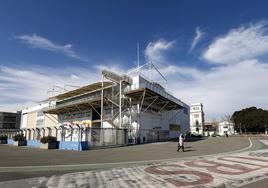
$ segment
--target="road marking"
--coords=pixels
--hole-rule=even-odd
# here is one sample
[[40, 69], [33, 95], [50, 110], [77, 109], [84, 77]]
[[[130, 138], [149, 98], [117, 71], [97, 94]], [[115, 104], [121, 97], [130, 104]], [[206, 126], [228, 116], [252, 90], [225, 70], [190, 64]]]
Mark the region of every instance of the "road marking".
[[25, 187], [47, 187], [51, 188], [58, 187], [58, 188], [65, 187], [131, 187], [157, 188], [172, 187], [186, 187], [190, 188], [197, 187], [238, 187], [246, 184], [255, 182], [268, 177], [268, 149], [263, 150], [247, 151], [229, 154], [225, 154], [210, 156], [188, 160], [180, 160], [169, 162], [156, 163], [148, 165], [139, 166], [124, 168], [114, 168], [109, 170], [97, 171], [91, 171], [71, 173], [57, 176], [25, 179], [12, 181], [0, 182], [0, 188]]
[[259, 140], [259, 141], [268, 146], [268, 140]]

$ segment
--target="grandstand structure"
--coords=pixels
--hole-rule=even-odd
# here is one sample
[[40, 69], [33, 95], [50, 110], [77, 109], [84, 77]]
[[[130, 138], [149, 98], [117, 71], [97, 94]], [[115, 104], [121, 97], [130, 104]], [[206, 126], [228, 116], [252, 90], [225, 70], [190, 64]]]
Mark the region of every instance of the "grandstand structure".
[[[36, 131], [43, 136], [48, 134], [57, 135], [59, 141], [87, 141], [91, 147], [94, 145], [93, 140], [99, 140], [103, 142], [98, 145], [102, 145], [111, 140], [116, 140], [112, 143], [117, 143], [119, 139], [122, 144], [149, 142], [163, 140], [175, 137], [178, 137], [179, 133], [186, 133], [189, 129], [189, 107], [188, 105], [172, 95], [162, 86], [160, 82], [153, 81], [152, 74], [157, 75], [166, 85], [167, 82], [165, 78], [155, 66], [151, 62], [145, 64], [130, 71], [126, 74], [119, 74], [106, 70], [101, 71], [101, 81], [63, 93], [51, 97], [44, 101], [47, 105], [43, 108], [39, 109], [35, 114], [41, 113], [45, 118], [49, 117], [49, 122], [54, 125], [50, 126], [43, 121], [43, 125], [37, 124], [35, 128], [45, 130], [46, 126], [50, 130], [52, 126], [54, 131]], [[29, 122], [25, 116], [28, 113], [22, 113], [22, 119], [24, 118], [24, 125], [23, 129], [26, 135], [30, 135], [27, 132], [31, 131], [25, 122]], [[106, 133], [102, 130], [117, 130], [115, 131]], [[94, 133], [90, 130], [101, 130]], [[36, 139], [31, 133], [31, 139]], [[91, 139], [97, 135], [97, 139]]]

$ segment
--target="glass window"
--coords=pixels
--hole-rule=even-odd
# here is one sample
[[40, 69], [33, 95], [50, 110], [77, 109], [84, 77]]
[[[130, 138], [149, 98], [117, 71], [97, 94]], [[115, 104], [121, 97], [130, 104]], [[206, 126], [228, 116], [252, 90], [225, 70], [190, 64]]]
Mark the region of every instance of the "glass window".
[[37, 117], [42, 117], [44, 115], [43, 112], [44, 111], [38, 111], [37, 113]]
[[193, 107], [193, 110], [199, 110], [199, 107]]

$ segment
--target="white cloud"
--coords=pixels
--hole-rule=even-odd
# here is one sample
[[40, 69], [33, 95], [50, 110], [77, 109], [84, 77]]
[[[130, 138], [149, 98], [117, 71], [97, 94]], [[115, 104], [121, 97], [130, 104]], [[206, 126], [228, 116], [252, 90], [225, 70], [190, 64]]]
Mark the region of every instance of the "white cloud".
[[190, 51], [191, 52], [201, 40], [203, 38], [204, 34], [205, 33], [201, 31], [199, 27], [198, 26], [195, 30], [196, 35], [195, 36], [191, 44]]
[[[162, 74], [167, 78], [168, 82], [167, 90], [175, 96], [188, 104], [199, 102], [203, 102], [204, 106], [206, 120], [211, 120], [215, 118], [219, 120], [226, 114], [231, 114], [236, 110], [251, 106], [256, 106], [268, 109], [268, 103], [266, 102], [268, 94], [268, 85], [265, 83], [268, 78], [268, 63], [255, 60], [246, 60], [248, 61], [239, 62], [235, 64], [231, 65], [214, 67], [206, 70], [202, 70], [197, 68], [172, 65], [167, 63], [159, 68]], [[152, 79], [161, 83], [165, 88], [165, 84], [157, 72], [153, 71], [152, 74]], [[149, 71], [145, 70], [142, 74], [149, 76]]]
[[268, 78], [268, 64], [257, 60], [248, 60], [232, 65], [217, 67], [207, 70], [199, 70], [195, 68], [186, 67], [182, 67], [171, 65], [161, 68], [160, 71], [165, 74], [168, 79], [168, 90], [172, 92], [176, 96], [189, 104], [197, 102], [203, 102], [206, 118], [207, 119], [220, 118], [227, 114], [231, 114], [236, 110], [251, 106], [255, 106], [268, 109], [267, 94], [268, 96], [268, 85], [264, 83]]
[[167, 41], [163, 39], [162, 39], [155, 42], [150, 42], [147, 46], [145, 50], [145, 56], [148, 62], [149, 61], [153, 61], [153, 63], [157, 64], [161, 64], [166, 63], [166, 59], [165, 53], [173, 47], [175, 43], [175, 41]]
[[25, 107], [30, 106], [47, 98], [53, 94], [51, 92], [47, 93], [54, 86], [61, 86], [59, 87], [55, 87], [54, 95], [59, 94], [59, 92], [64, 92], [64, 90], [59, 88], [64, 88], [68, 90], [72, 90], [76, 88], [75, 86], [84, 86], [101, 80], [101, 76], [100, 74], [102, 69], [107, 69], [116, 72], [125, 72], [122, 67], [116, 65], [110, 66], [99, 65], [95, 66], [91, 66], [90, 68], [84, 67], [79, 68], [77, 67], [67, 67], [64, 69], [52, 69], [45, 67], [39, 67], [34, 69], [26, 68], [17, 68], [5, 66], [0, 66], [0, 110], [7, 111], [14, 111], [22, 109]]
[[[172, 92], [175, 96], [181, 99], [189, 104], [197, 102], [203, 102], [205, 111], [206, 118], [210, 120], [216, 118], [221, 119], [226, 114], [232, 114], [235, 110], [239, 110], [246, 107], [255, 106], [268, 109], [267, 94], [268, 96], [268, 86], [265, 82], [268, 78], [268, 62], [261, 58], [268, 55], [268, 34], [266, 34], [266, 26], [264, 22], [258, 22], [258, 23], [240, 27], [236, 29], [232, 29], [226, 34], [216, 38], [209, 46], [207, 50], [203, 53], [203, 58], [207, 61], [214, 63], [215, 66], [205, 69], [194, 68], [196, 67], [172, 65], [165, 60], [165, 65], [159, 67], [160, 71], [165, 75], [168, 80], [168, 90]], [[166, 59], [165, 53], [162, 53], [161, 59]], [[153, 74], [154, 79], [160, 78], [157, 74]]]
[[[45, 99], [50, 96], [46, 92], [54, 85], [61, 85], [62, 87], [66, 84], [77, 86], [82, 86], [99, 80], [99, 73], [95, 68], [91, 68], [92, 72], [87, 69], [80, 69], [72, 67], [64, 69], [58, 70], [53, 70], [48, 68], [42, 67], [38, 69], [32, 70], [28, 68], [24, 68], [0, 67], [0, 109], [5, 110], [17, 110], [22, 108], [26, 105], [33, 104], [33, 102], [37, 102]], [[67, 88], [70, 89], [75, 89], [73, 88]]]
[[217, 38], [212, 42], [202, 56], [206, 60], [212, 63], [219, 64], [232, 64], [240, 62], [244, 60], [250, 59], [254, 59], [260, 56], [264, 55], [268, 53], [268, 42], [267, 27], [265, 22], [259, 22], [255, 24], [251, 24], [247, 26], [242, 26], [236, 29], [233, 29], [225, 35]]
[[72, 44], [68, 44], [62, 45], [57, 44], [44, 37], [34, 34], [32, 35], [23, 35], [14, 37], [15, 39], [19, 39], [20, 40], [24, 43], [34, 48], [38, 48], [43, 49], [54, 52], [63, 54], [69, 57], [71, 57], [76, 59], [80, 59], [80, 57], [74, 52], [72, 48]]
[[[230, 114], [235, 110], [250, 106], [256, 106], [268, 109], [267, 97], [268, 93], [268, 85], [264, 83], [268, 78], [268, 64], [257, 60], [248, 60], [231, 65], [214, 67], [208, 70], [201, 70], [191, 67], [185, 67], [167, 64], [164, 66], [160, 67], [160, 71], [165, 75], [168, 80], [168, 90], [176, 96], [189, 104], [197, 102], [203, 102], [207, 120], [215, 117], [220, 118], [226, 114]], [[40, 101], [48, 97], [47, 91], [51, 86], [68, 84], [76, 86], [83, 86], [100, 80], [100, 71], [104, 68], [116, 72], [125, 73], [124, 67], [116, 66], [102, 65], [89, 69], [76, 68], [72, 67], [61, 70], [52, 70], [43, 67], [37, 70], [24, 69], [5, 67], [0, 67], [0, 110], [16, 110], [33, 104], [33, 101]], [[160, 80], [158, 74], [152, 73], [153, 79]], [[68, 89], [74, 89], [69, 86]], [[163, 82], [161, 83], [165, 86]]]
[[[171, 65], [167, 60], [167, 54], [172, 48], [175, 42], [171, 41], [161, 40], [149, 43], [145, 51], [146, 58], [155, 60], [154, 62], [161, 63], [160, 70], [168, 80], [168, 89], [176, 96], [189, 104], [201, 101], [204, 105], [205, 113], [207, 119], [220, 118], [227, 114], [231, 114], [236, 110], [251, 106], [255, 106], [268, 109], [268, 104], [267, 100], [268, 92], [268, 86], [265, 82], [268, 78], [268, 62], [262, 61], [259, 57], [267, 54], [264, 49], [268, 37], [265, 33], [265, 26], [262, 22], [246, 27], [241, 27], [237, 29], [233, 29], [225, 35], [215, 39], [204, 54], [205, 59], [218, 65], [206, 70], [188, 66]], [[22, 101], [26, 103], [33, 100], [41, 100], [45, 98], [47, 89], [53, 85], [59, 84], [84, 85], [91, 83], [100, 79], [100, 70], [104, 68], [117, 72], [124, 73], [127, 71], [116, 64], [98, 65], [92, 69], [82, 69], [72, 67], [64, 70], [52, 70], [46, 69], [32, 70], [26, 69], [22, 70], [8, 67], [0, 67], [0, 99], [6, 100], [5, 105], [14, 108], [14, 99]], [[252, 49], [247, 42], [237, 45], [247, 37], [257, 49]], [[251, 55], [245, 54], [248, 48], [255, 50]], [[153, 79], [160, 80], [156, 73], [152, 73]], [[225, 48], [223, 45], [227, 45], [232, 49]], [[260, 47], [257, 46], [256, 41], [259, 41]], [[147, 76], [150, 74], [144, 72]], [[225, 50], [221, 50], [223, 46]], [[228, 62], [232, 59], [232, 63]], [[2, 100], [0, 103], [3, 106]]]

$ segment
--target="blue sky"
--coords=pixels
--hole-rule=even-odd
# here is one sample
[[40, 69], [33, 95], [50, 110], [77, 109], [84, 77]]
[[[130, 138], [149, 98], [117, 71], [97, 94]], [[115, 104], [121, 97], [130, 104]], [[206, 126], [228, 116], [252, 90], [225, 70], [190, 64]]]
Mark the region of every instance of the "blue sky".
[[54, 85], [61, 85], [68, 84], [81, 86], [98, 80], [100, 70], [105, 67], [115, 71], [125, 72], [136, 65], [136, 49], [137, 41], [140, 45], [140, 58], [143, 63], [151, 59], [166, 76], [169, 82], [168, 90], [181, 99], [188, 103], [203, 102], [208, 119], [220, 118], [241, 108], [253, 105], [259, 107], [268, 108], [268, 102], [265, 101], [268, 91], [265, 81], [268, 77], [267, 57], [268, 53], [268, 42], [267, 23], [268, 13], [266, 9], [268, 5], [265, 1], [180, 1], [128, 1], [124, 0], [96, 1], [22, 1], [2, 0], [0, 6], [0, 110], [17, 110], [41, 100], [47, 97], [47, 90]]

